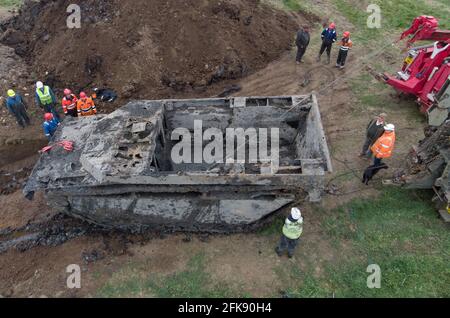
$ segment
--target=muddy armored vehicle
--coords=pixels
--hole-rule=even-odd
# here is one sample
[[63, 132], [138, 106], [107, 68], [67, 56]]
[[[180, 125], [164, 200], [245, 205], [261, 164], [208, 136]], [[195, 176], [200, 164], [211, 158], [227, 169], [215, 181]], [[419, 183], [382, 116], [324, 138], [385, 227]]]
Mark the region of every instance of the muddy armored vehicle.
[[[44, 190], [49, 206], [58, 211], [107, 228], [131, 231], [141, 231], [153, 229], [219, 233], [240, 232], [257, 227], [261, 222], [282, 209], [299, 201], [320, 201], [326, 174], [332, 170], [329, 152], [315, 95], [278, 97], [248, 97], [184, 100], [134, 101], [108, 115], [75, 119], [67, 118], [49, 145], [56, 145], [62, 141], [74, 141], [73, 152], [58, 146], [42, 155], [24, 189], [25, 194], [30, 200], [36, 191]], [[251, 160], [253, 137], [266, 134], [269, 155], [260, 160]], [[229, 131], [245, 131], [245, 152], [235, 136], [229, 139]], [[189, 163], [190, 158], [202, 156], [198, 149], [211, 151], [211, 142], [215, 145], [212, 156], [220, 159], [196, 158]], [[269, 157], [275, 148], [280, 153], [278, 158]], [[261, 138], [256, 144], [259, 151], [264, 147]], [[187, 160], [174, 160], [174, 153]], [[278, 132], [278, 138], [273, 138], [273, 131]]]
[[402, 184], [409, 189], [432, 189], [435, 194], [433, 200], [441, 216], [446, 222], [450, 222], [450, 211], [449, 207], [450, 197], [450, 120], [448, 120], [439, 127], [426, 130], [426, 138], [420, 142], [418, 146], [414, 147], [407, 159], [406, 164], [406, 171], [402, 171], [399, 178], [395, 181]]

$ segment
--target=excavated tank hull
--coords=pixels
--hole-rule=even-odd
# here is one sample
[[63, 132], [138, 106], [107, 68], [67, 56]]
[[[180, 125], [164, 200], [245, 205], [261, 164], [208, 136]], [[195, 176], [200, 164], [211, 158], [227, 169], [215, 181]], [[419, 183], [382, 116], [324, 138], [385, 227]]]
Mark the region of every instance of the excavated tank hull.
[[[325, 172], [332, 170], [327, 144], [315, 95], [308, 96], [262, 97], [216, 99], [143, 101], [131, 102], [111, 115], [77, 119], [66, 119], [51, 144], [64, 140], [75, 141], [75, 150], [70, 153], [56, 146], [51, 152], [42, 155], [23, 191], [30, 199], [37, 190], [44, 190], [49, 204], [56, 210], [107, 228], [135, 231], [162, 229], [182, 231], [227, 233], [244, 231], [258, 227], [270, 216], [300, 200], [319, 201], [324, 187]], [[279, 150], [276, 170], [272, 156], [270, 162], [262, 160], [257, 162], [250, 160], [250, 147], [244, 151], [244, 159], [238, 155], [240, 149], [238, 139], [227, 145], [229, 129], [241, 129], [248, 133], [247, 146], [253, 142], [251, 129], [264, 136], [260, 131], [278, 131], [279, 139], [269, 139], [268, 146]], [[199, 160], [196, 145], [205, 150], [210, 142], [221, 140], [223, 131], [223, 150], [218, 145], [212, 153], [216, 156], [221, 149], [225, 154], [222, 161]], [[186, 133], [192, 133], [192, 149], [184, 148], [183, 152], [175, 152], [175, 148], [188, 139], [173, 134], [180, 129]], [[194, 162], [174, 160], [174, 153], [184, 155], [190, 151]], [[217, 133], [214, 138], [206, 138], [205, 134], [212, 129]], [[229, 154], [229, 145], [236, 156], [234, 162]], [[258, 150], [263, 146], [259, 139]]]

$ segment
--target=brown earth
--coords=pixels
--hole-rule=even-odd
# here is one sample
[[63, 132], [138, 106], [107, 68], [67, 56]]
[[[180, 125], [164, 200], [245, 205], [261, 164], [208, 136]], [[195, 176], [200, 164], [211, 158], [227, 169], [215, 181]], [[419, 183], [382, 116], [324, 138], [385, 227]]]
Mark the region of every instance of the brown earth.
[[298, 22], [305, 22], [306, 18], [276, 10], [257, 0], [244, 1], [240, 0], [223, 1], [215, 0], [190, 1], [180, 0], [173, 2], [162, 0], [149, 1], [143, 0], [97, 0], [81, 1], [82, 24], [80, 29], [69, 29], [66, 25], [66, 7], [78, 1], [61, 0], [57, 1], [44, 0], [39, 2], [28, 1], [21, 14], [2, 24], [1, 42], [14, 47], [17, 54], [24, 58], [31, 67], [31, 80], [37, 80], [47, 73], [44, 79], [59, 91], [67, 86], [77, 91], [97, 87], [108, 87], [114, 89], [124, 98], [162, 98], [210, 94], [209, 87], [225, 80], [239, 79], [262, 68], [291, 47]]

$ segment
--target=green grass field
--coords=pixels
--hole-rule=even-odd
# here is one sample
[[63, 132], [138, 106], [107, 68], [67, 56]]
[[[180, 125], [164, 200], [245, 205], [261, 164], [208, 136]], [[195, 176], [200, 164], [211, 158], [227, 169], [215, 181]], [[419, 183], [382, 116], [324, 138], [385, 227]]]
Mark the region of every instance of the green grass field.
[[445, 6], [440, 3], [434, 3], [431, 6], [430, 2], [421, 0], [412, 1], [404, 0], [389, 1], [383, 0], [375, 0], [370, 2], [379, 6], [381, 10], [381, 29], [369, 29], [367, 26], [368, 13], [360, 7], [355, 6], [354, 3], [348, 0], [334, 0], [334, 4], [341, 14], [347, 18], [351, 23], [355, 25], [356, 29], [353, 36], [356, 41], [363, 43], [368, 43], [372, 41], [379, 40], [383, 37], [392, 34], [393, 31], [400, 35], [402, 31], [410, 26], [414, 18], [421, 15], [432, 15], [440, 20], [441, 28], [446, 29], [450, 27], [450, 10], [448, 6]]
[[[332, 241], [339, 242], [337, 248], [345, 242], [353, 247], [354, 257], [341, 259], [334, 264], [327, 264], [325, 274], [318, 278], [311, 275], [306, 277], [301, 287], [291, 290], [292, 294], [300, 296], [339, 297], [450, 297], [450, 256], [449, 252], [450, 241], [449, 228], [437, 216], [436, 212], [429, 202], [431, 198], [428, 193], [400, 190], [396, 188], [385, 188], [381, 196], [376, 201], [356, 200], [334, 212], [327, 215], [324, 224], [327, 234]], [[368, 289], [366, 282], [367, 278], [366, 267], [372, 264], [380, 265], [382, 272], [382, 289]]]
[[0, 7], [9, 8], [16, 7], [20, 6], [23, 2], [23, 0], [0, 0]]

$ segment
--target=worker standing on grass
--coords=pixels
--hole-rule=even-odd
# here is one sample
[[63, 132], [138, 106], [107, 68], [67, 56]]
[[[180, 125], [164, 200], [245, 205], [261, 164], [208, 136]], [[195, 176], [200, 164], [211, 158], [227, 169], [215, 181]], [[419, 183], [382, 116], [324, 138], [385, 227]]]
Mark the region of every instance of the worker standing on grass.
[[377, 167], [382, 165], [382, 160], [392, 157], [395, 145], [396, 140], [395, 127], [393, 124], [389, 124], [384, 127], [385, 132], [374, 144], [371, 149], [375, 157], [374, 165]]
[[276, 249], [276, 253], [280, 258], [287, 249], [289, 259], [290, 258], [293, 258], [295, 250], [298, 244], [303, 232], [303, 218], [301, 212], [298, 208], [293, 208], [291, 211], [291, 215], [286, 219], [285, 224], [283, 228], [283, 234], [280, 241], [279, 245]]
[[75, 118], [78, 117], [77, 105], [78, 99], [72, 92], [70, 89], [65, 89], [64, 92], [64, 96], [62, 100], [62, 105], [64, 113], [66, 116], [70, 116]]
[[316, 62], [320, 62], [322, 54], [326, 51], [327, 51], [327, 64], [330, 64], [331, 60], [331, 52], [333, 44], [337, 41], [336, 23], [331, 23], [329, 27], [323, 30], [321, 37], [322, 37], [322, 45]]
[[8, 110], [16, 119], [18, 124], [24, 129], [26, 126], [31, 124], [30, 119], [26, 111], [27, 107], [21, 95], [17, 94], [14, 90], [11, 89], [7, 91], [8, 98], [7, 98], [5, 103]]
[[296, 41], [297, 50], [296, 63], [298, 64], [303, 63], [302, 59], [310, 43], [310, 41], [309, 26], [304, 25], [302, 29], [298, 31]]
[[96, 106], [95, 105], [92, 98], [87, 96], [86, 92], [81, 92], [80, 94], [80, 98], [77, 103], [77, 106], [78, 116], [83, 117], [91, 116], [97, 114]]
[[337, 62], [336, 67], [343, 69], [345, 66], [349, 51], [351, 50], [353, 46], [353, 42], [350, 38], [350, 32], [346, 31], [348, 32], [344, 32], [343, 37], [341, 41], [341, 45], [339, 53]]
[[372, 154], [370, 149], [373, 145], [385, 132], [384, 128], [386, 122], [387, 114], [383, 113], [377, 117], [370, 122], [367, 128], [366, 133], [366, 140], [363, 147], [362, 151], [359, 157], [366, 157], [371, 158]]
[[43, 125], [44, 133], [45, 135], [48, 139], [50, 141], [56, 132], [60, 124], [59, 120], [55, 118], [54, 117], [52, 113], [46, 113], [44, 117], [45, 121]]
[[45, 113], [52, 113], [59, 122], [60, 118], [60, 117], [55, 107], [55, 106], [57, 102], [56, 98], [52, 90], [49, 86], [45, 85], [40, 81], [39, 80], [36, 84], [36, 90], [35, 99], [36, 103], [40, 108], [44, 109]]

